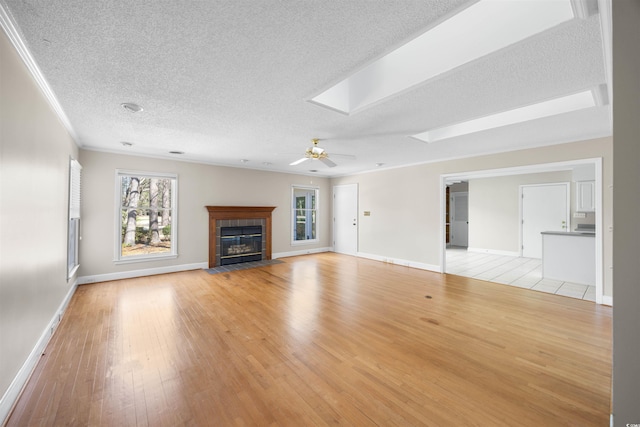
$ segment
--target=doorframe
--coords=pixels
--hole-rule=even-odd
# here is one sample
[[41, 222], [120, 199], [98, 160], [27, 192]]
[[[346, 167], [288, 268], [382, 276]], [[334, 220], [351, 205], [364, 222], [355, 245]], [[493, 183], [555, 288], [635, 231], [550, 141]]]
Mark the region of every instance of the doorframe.
[[331, 246], [333, 251], [335, 251], [336, 232], [335, 227], [335, 220], [336, 216], [335, 207], [335, 198], [336, 188], [341, 187], [355, 187], [356, 193], [356, 198], [355, 202], [356, 206], [356, 234], [355, 249], [354, 256], [358, 256], [359, 252], [359, 226], [360, 222], [359, 213], [359, 187], [358, 183], [354, 183], [350, 184], [344, 184], [334, 185], [332, 188], [332, 224], [332, 244]]
[[555, 186], [562, 185], [566, 186], [566, 200], [567, 204], [566, 215], [567, 220], [566, 223], [566, 231], [571, 231], [571, 182], [557, 182], [555, 183], [525, 184], [519, 185], [519, 240], [518, 244], [520, 257], [523, 257], [523, 241], [524, 243], [523, 234], [524, 230], [523, 223], [523, 196], [524, 188], [529, 187]]
[[[595, 233], [596, 255], [596, 304], [604, 304], [603, 285], [604, 280], [603, 239], [604, 234], [603, 221], [603, 194], [602, 157], [556, 162], [483, 170], [479, 170], [444, 174], [440, 174], [440, 249], [439, 253], [440, 273], [446, 273], [446, 247], [445, 224], [445, 210], [446, 184], [454, 181], [535, 173], [569, 170], [576, 166], [585, 165], [594, 165], [595, 171]], [[607, 305], [611, 305], [611, 298], [607, 297]]]

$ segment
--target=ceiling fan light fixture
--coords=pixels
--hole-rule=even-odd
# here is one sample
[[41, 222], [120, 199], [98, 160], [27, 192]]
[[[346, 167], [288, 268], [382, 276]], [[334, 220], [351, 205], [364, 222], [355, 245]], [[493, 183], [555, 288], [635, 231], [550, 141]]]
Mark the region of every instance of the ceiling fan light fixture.
[[289, 164], [291, 166], [295, 166], [307, 160], [319, 160], [327, 166], [330, 167], [334, 167], [338, 165], [328, 158], [329, 157], [326, 151], [322, 148], [317, 146], [319, 139], [314, 137], [312, 140], [313, 146], [307, 148], [305, 152], [304, 157]]

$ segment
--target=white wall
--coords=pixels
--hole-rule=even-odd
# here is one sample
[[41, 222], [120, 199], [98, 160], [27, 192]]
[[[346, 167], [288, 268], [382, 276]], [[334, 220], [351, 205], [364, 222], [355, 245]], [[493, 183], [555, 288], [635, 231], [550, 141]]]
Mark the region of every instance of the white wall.
[[[391, 169], [332, 179], [332, 185], [359, 183], [359, 253], [378, 257], [404, 260], [427, 267], [439, 268], [441, 222], [440, 211], [444, 190], [440, 188], [440, 176], [444, 174], [455, 174], [469, 172], [602, 157], [603, 165], [604, 275], [604, 294], [610, 296], [612, 292], [611, 267], [612, 234], [606, 230], [612, 222], [612, 138], [602, 138], [592, 140], [484, 156]], [[371, 211], [371, 216], [364, 217], [362, 211]]]
[[[92, 151], [80, 150], [80, 161], [83, 166], [82, 237], [80, 248], [80, 266], [79, 275], [83, 278], [109, 274], [196, 264], [208, 263], [208, 213], [205, 206], [214, 205], [277, 206], [272, 215], [272, 250], [274, 254], [317, 250], [331, 246], [329, 225], [331, 192], [327, 178], [225, 167]], [[178, 258], [119, 265], [114, 264], [116, 203], [115, 198], [115, 169], [139, 170], [153, 172], [176, 173], [178, 177]], [[305, 245], [291, 245], [291, 185], [318, 186], [320, 190], [319, 201], [319, 243]]]
[[469, 248], [480, 250], [519, 253], [520, 219], [520, 186], [523, 185], [572, 181], [572, 175], [570, 171], [541, 173], [495, 177], [469, 180]]
[[[0, 293], [0, 406], [0, 425], [7, 413], [31, 368], [21, 369], [38, 343], [46, 342], [52, 322], [65, 298], [73, 288], [75, 278], [67, 282], [66, 255], [67, 239], [69, 158], [77, 156], [77, 148], [36, 84], [3, 31], [0, 31]], [[39, 354], [29, 360], [35, 364]]]
[[613, 119], [615, 182], [614, 195], [615, 199], [614, 262], [613, 276], [615, 289], [613, 296], [613, 414], [616, 427], [640, 423], [640, 407], [638, 398], [640, 385], [640, 230], [638, 224], [638, 214], [640, 206], [640, 121], [638, 116], [640, 111], [640, 58], [638, 46], [640, 42], [640, 1], [613, 1]]

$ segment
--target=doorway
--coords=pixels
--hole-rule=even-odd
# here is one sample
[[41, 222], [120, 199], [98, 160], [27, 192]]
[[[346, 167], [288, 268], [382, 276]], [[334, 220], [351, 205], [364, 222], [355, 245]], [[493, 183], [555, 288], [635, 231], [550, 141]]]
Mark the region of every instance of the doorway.
[[350, 255], [356, 255], [358, 250], [358, 184], [355, 184], [333, 186], [334, 203], [333, 204], [333, 228], [334, 252]]
[[452, 192], [450, 198], [451, 207], [450, 210], [450, 245], [458, 247], [468, 247], [468, 192]]
[[542, 259], [542, 240], [541, 231], [570, 231], [570, 183], [555, 183], [551, 184], [523, 185], [520, 188], [521, 212], [521, 257]]
[[[585, 177], [577, 178], [576, 172], [581, 169], [588, 168], [593, 171], [590, 179], [594, 181], [594, 190], [595, 210], [592, 217], [595, 224], [595, 244], [596, 256], [595, 267], [596, 273], [595, 288], [593, 298], [597, 304], [610, 304], [611, 297], [604, 294], [603, 223], [603, 175], [601, 158], [593, 158], [551, 163], [530, 165], [497, 169], [450, 173], [441, 175], [441, 209], [440, 214], [441, 221], [440, 272], [455, 274], [453, 264], [451, 270], [448, 269], [447, 250], [449, 246], [447, 239], [447, 205], [450, 201], [446, 188], [457, 182], [488, 178], [511, 177], [522, 175], [552, 172], [572, 171], [573, 175], [571, 181], [583, 181]], [[522, 236], [517, 234], [519, 225], [515, 223], [508, 227], [513, 230], [508, 234], [503, 231], [507, 223], [502, 220], [501, 210], [493, 211], [488, 206], [486, 211], [480, 212], [493, 218], [497, 222], [494, 226], [469, 230], [469, 245], [474, 247], [469, 251], [463, 249], [464, 253], [479, 258], [483, 257], [483, 272], [489, 262], [500, 263], [490, 257], [508, 256], [515, 257], [521, 256], [522, 244]], [[487, 246], [476, 245], [477, 231], [481, 232], [482, 236], [488, 235], [495, 236], [503, 235], [514, 236], [513, 249], [493, 250]], [[531, 277], [531, 283], [520, 283], [525, 287], [530, 287], [536, 279]], [[474, 211], [469, 214], [471, 226], [474, 216], [479, 212]], [[513, 215], [517, 217], [518, 213], [517, 203]], [[564, 178], [549, 182], [565, 182]], [[528, 264], [522, 266], [522, 269], [530, 268]], [[496, 281], [488, 277], [482, 280]], [[514, 197], [518, 196], [516, 187]], [[491, 249], [482, 251], [482, 247]], [[470, 188], [469, 194], [474, 197]], [[526, 282], [526, 277], [520, 282]], [[567, 219], [566, 226], [570, 226]], [[532, 261], [541, 261], [532, 258]], [[484, 193], [480, 192], [479, 197]]]

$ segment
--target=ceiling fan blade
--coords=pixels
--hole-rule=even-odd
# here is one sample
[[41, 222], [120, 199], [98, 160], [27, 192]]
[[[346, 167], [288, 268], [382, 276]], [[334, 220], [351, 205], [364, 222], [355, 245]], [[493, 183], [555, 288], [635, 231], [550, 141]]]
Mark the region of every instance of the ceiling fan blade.
[[323, 158], [318, 159], [325, 164], [325, 165], [329, 167], [334, 167], [338, 165], [329, 159], [330, 158], [325, 157]]
[[304, 157], [300, 159], [293, 162], [288, 165], [292, 166], [295, 166], [302, 163], [307, 160], [310, 160], [306, 157]]

